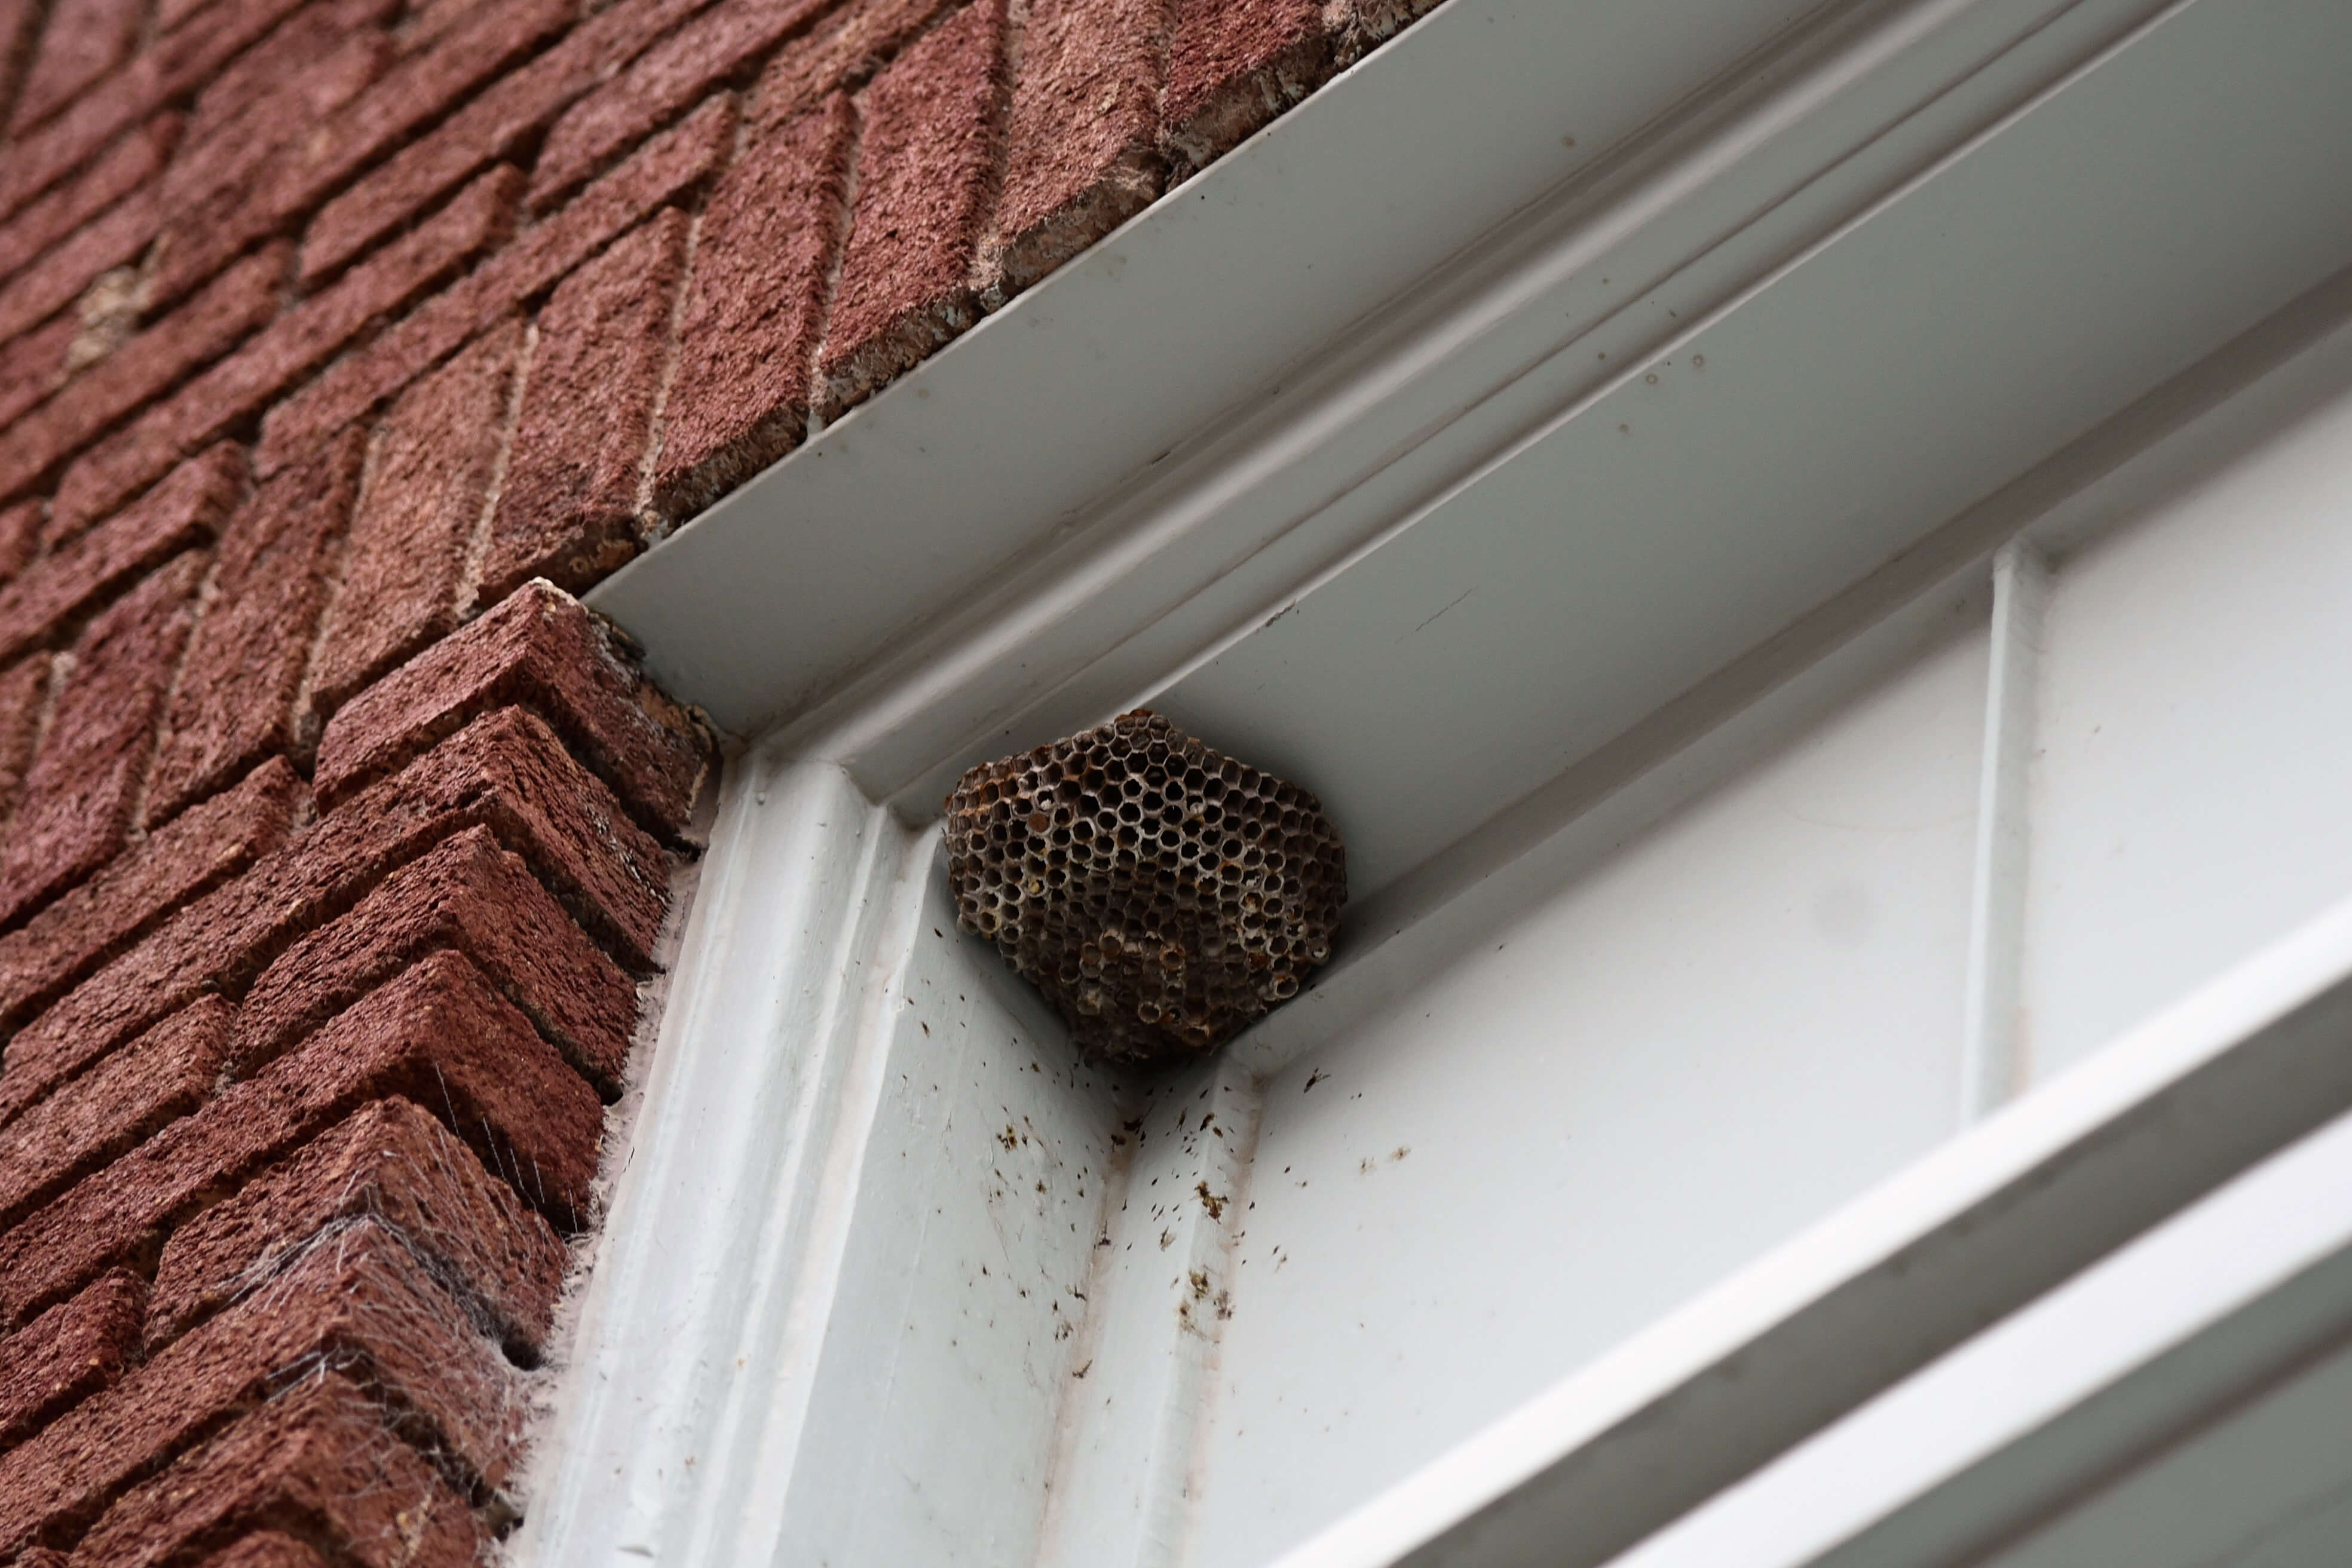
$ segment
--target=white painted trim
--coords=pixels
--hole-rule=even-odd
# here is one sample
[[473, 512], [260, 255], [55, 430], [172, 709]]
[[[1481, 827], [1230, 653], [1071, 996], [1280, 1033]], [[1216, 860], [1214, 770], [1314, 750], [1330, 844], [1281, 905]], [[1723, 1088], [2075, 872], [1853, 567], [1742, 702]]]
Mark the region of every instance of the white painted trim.
[[2027, 788], [2037, 732], [2036, 689], [2050, 585], [2050, 563], [2032, 542], [2019, 538], [2003, 546], [1994, 560], [1990, 674], [1988, 688], [1962, 1043], [1961, 1124], [1970, 1124], [2007, 1101], [2032, 1077], [2018, 1057], [2029, 826]]
[[2352, 1117], [2339, 1117], [1966, 1344], [1613, 1562], [1613, 1568], [1921, 1568], [1979, 1558], [1979, 1553], [2196, 1422], [2236, 1403], [2268, 1379], [2352, 1328]]
[[2011, 1106], [1454, 1450], [1281, 1560], [1278, 1568], [1405, 1568], [1539, 1562], [1560, 1568], [1600, 1564], [2099, 1257], [2352, 1105], [2352, 902], [2347, 902], [2180, 1003], [2072, 1072]]

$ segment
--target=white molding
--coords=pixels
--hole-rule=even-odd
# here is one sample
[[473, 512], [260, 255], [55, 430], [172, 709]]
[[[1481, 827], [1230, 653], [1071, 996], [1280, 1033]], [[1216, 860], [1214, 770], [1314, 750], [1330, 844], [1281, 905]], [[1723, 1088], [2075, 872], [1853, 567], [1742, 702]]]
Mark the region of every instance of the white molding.
[[2150, 1452], [2236, 1404], [2352, 1329], [2352, 1115], [2314, 1131], [1614, 1561], [1614, 1568], [1928, 1568], [1980, 1556], [2149, 1459]]
[[1994, 556], [1991, 658], [1980, 772], [1977, 848], [1962, 1036], [1961, 1125], [1970, 1124], [2008, 1100], [2032, 1078], [2018, 1056], [2029, 837], [2028, 792], [2031, 762], [2037, 741], [2036, 691], [2050, 586], [2051, 563], [2033, 542], [2015, 538]]
[[2180, 1207], [2352, 1105], [2352, 902], [2345, 903], [2167, 1011], [2076, 1069], [2000, 1111], [1280, 1559], [1278, 1568], [1428, 1568], [1541, 1562], [1558, 1568], [1600, 1564]]

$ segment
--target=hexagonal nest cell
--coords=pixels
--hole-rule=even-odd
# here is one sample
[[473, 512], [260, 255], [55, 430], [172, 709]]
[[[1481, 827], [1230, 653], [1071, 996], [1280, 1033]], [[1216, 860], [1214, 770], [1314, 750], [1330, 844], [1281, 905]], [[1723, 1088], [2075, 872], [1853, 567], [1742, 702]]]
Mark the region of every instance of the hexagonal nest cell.
[[1141, 709], [1085, 733], [970, 770], [946, 802], [950, 877], [962, 931], [985, 938], [1057, 1008], [1088, 1059], [1118, 1063], [1169, 1063], [1200, 1058], [1300, 990], [1307, 975], [1329, 957], [1346, 893], [1344, 846], [1313, 795], [1219, 753], [1152, 712]]

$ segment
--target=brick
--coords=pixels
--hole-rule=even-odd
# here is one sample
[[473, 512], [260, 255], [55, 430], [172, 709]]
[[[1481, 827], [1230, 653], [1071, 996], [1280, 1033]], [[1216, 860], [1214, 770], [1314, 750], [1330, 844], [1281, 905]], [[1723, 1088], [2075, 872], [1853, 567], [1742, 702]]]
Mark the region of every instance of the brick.
[[0, 344], [0, 427], [5, 427], [62, 387], [68, 376], [68, 357], [79, 336], [80, 324], [73, 315], [58, 315], [41, 327]]
[[557, 288], [541, 313], [506, 478], [494, 514], [479, 592], [495, 601], [533, 577], [544, 577], [571, 591], [583, 591], [634, 556], [641, 546], [637, 502], [656, 402], [667, 363], [675, 300], [684, 268], [688, 222], [671, 208], [621, 240]]
[[196, 630], [184, 669], [169, 706], [145, 808], [151, 820], [165, 818], [234, 782], [272, 752], [308, 753], [315, 726], [298, 711], [298, 692], [326, 593], [331, 552], [351, 511], [365, 447], [361, 432], [352, 431], [310, 465], [287, 470], [260, 487], [231, 521], [221, 536], [212, 605]]
[[23, 333], [76, 302], [105, 271], [135, 261], [159, 230], [161, 207], [153, 191], [137, 191], [88, 223], [0, 289], [0, 338]]
[[219, 1311], [252, 1295], [322, 1241], [366, 1221], [393, 1233], [442, 1288], [512, 1353], [535, 1361], [546, 1341], [569, 1258], [554, 1232], [432, 1116], [404, 1098], [373, 1101], [173, 1235], [163, 1255], [147, 1312], [145, 1343], [151, 1355]]
[[195, 297], [140, 333], [127, 347], [74, 378], [62, 390], [17, 423], [0, 456], [0, 498], [20, 495], [79, 448], [122, 418], [226, 352], [275, 315], [285, 263], [283, 252], [264, 252], [233, 268]]
[[[517, 0], [478, 8], [467, 21], [432, 47], [402, 62], [345, 111], [320, 126], [281, 171], [264, 202], [274, 213], [301, 213], [441, 116], [464, 97], [493, 80], [573, 21], [577, 0]], [[370, 182], [322, 210], [306, 244], [301, 277], [306, 285], [357, 256], [365, 246], [340, 249], [332, 266], [317, 265], [318, 234], [351, 219], [334, 216], [339, 209], [372, 221], [370, 239], [379, 238], [414, 216], [424, 201], [385, 210]], [[426, 195], [427, 201], [457, 184], [454, 181]]]
[[646, 972], [667, 896], [660, 847], [629, 822], [605, 786], [567, 754], [542, 721], [518, 708], [488, 714], [388, 781], [363, 792], [248, 874], [191, 904], [16, 1034], [0, 1062], [0, 1128], [59, 1083], [207, 989], [241, 994], [263, 968], [295, 941], [351, 908], [395, 868], [469, 826], [485, 825], [625, 967]]
[[803, 435], [811, 395], [810, 370], [822, 329], [828, 284], [844, 226], [856, 116], [846, 98], [835, 97], [815, 112], [786, 123], [750, 147], [717, 185], [707, 205], [683, 310], [677, 362], [665, 411], [655, 475], [655, 504], [677, 520], [702, 508], [796, 446]]
[[210, 1096], [230, 1046], [231, 1009], [217, 998], [206, 998], [159, 1025], [80, 1078], [68, 1082], [18, 1121], [0, 1152], [0, 1228], [5, 1228], [173, 1121], [193, 1111]]
[[118, 1269], [102, 1275], [77, 1295], [55, 1306], [0, 1342], [0, 1454], [7, 1450], [70, 1406], [112, 1384], [121, 1375], [139, 1337], [145, 1289], [137, 1277]]
[[755, 89], [758, 126], [762, 135], [815, 107], [835, 92], [862, 84], [889, 61], [905, 44], [953, 7], [959, 0], [852, 0], [822, 26], [778, 54], [762, 74]]
[[19, 662], [0, 675], [0, 816], [13, 810], [18, 801], [26, 775], [30, 767], [40, 721], [46, 706], [52, 671], [51, 661], [45, 656], [36, 656]]
[[0, 227], [0, 279], [13, 276], [66, 237], [159, 174], [171, 155], [182, 127], [182, 116], [167, 112], [156, 116], [113, 144], [81, 174], [63, 184]]
[[1170, 48], [1162, 110], [1165, 146], [1177, 178], [1207, 164], [1307, 95], [1328, 77], [1334, 62], [1334, 41], [1327, 27], [1321, 0], [1176, 0], [1176, 23]]
[[139, 787], [153, 749], [154, 730], [187, 634], [189, 609], [202, 574], [202, 561], [192, 554], [154, 574], [90, 624], [81, 639], [23, 789], [24, 796], [0, 854], [0, 923], [13, 923], [104, 864], [123, 846]]
[[676, 130], [656, 140], [559, 213], [522, 235], [444, 293], [429, 300], [366, 347], [351, 353], [272, 411], [265, 423], [257, 466], [266, 474], [307, 448], [309, 443], [358, 417], [428, 371], [460, 344], [493, 325], [651, 212], [700, 184], [722, 163], [734, 137], [733, 105], [723, 99], [704, 107]]
[[322, 801], [339, 803], [488, 710], [512, 703], [530, 707], [617, 795], [643, 826], [673, 838], [684, 832], [712, 756], [710, 742], [698, 723], [640, 676], [610, 627], [565, 594], [546, 584], [532, 584], [371, 689], [338, 714], [321, 741], [315, 775]]
[[53, 505], [53, 513], [94, 518], [143, 488], [181, 455], [227, 434], [252, 418], [278, 393], [312, 371], [373, 323], [425, 293], [475, 255], [503, 240], [521, 179], [517, 172], [502, 165], [474, 184], [439, 212], [324, 290], [280, 316], [248, 345], [197, 378], [87, 456], [65, 475]]
[[0, 0], [0, 123], [4, 123], [13, 106], [14, 97], [35, 45], [44, 7], [42, 0]]
[[52, 0], [32, 66], [19, 92], [8, 129], [17, 136], [50, 116], [101, 77], [129, 58], [137, 43], [142, 6], [140, 0]]
[[322, 711], [332, 711], [390, 668], [455, 628], [467, 584], [467, 563], [486, 514], [505, 441], [512, 368], [522, 340], [520, 322], [499, 325], [400, 398], [378, 432], [367, 485], [353, 516], [341, 578], [325, 619], [312, 690]]
[[262, 36], [305, 0], [219, 0], [186, 25], [163, 37], [112, 76], [102, 90], [81, 94], [50, 121], [16, 142], [0, 170], [0, 218], [10, 216], [90, 159], [121, 131], [198, 87], [236, 54]]
[[623, 0], [590, 18], [532, 61], [509, 73], [432, 132], [415, 142], [321, 209], [306, 239], [301, 271], [306, 279], [326, 275], [371, 247], [409, 216], [493, 160], [515, 156], [572, 100], [619, 69], [662, 34], [700, 8], [708, 0]]
[[42, 506], [37, 501], [26, 501], [13, 507], [0, 509], [0, 583], [12, 578], [31, 560], [38, 545], [44, 521]]
[[260, 766], [236, 786], [161, 826], [92, 878], [60, 896], [22, 928], [0, 939], [0, 1027], [14, 1026], [32, 1016], [72, 984], [151, 931], [173, 911], [244, 871], [282, 843], [307, 795], [300, 776], [280, 757]]
[[[196, 1568], [331, 1568], [315, 1550], [292, 1537], [273, 1530], [251, 1535], [203, 1559]], [[362, 1496], [400, 1497], [399, 1482], [389, 1478], [371, 1477], [362, 1483]], [[380, 1528], [361, 1531], [363, 1540], [377, 1540], [389, 1533]], [[313, 1426], [316, 1419], [305, 1422], [306, 1430]], [[429, 1490], [429, 1484], [421, 1481], [416, 1483]]]
[[237, 1083], [37, 1210], [0, 1238], [0, 1322], [20, 1322], [111, 1265], [145, 1260], [168, 1228], [230, 1192], [262, 1166], [375, 1099], [401, 1095], [439, 1116], [521, 1197], [557, 1224], [576, 1227], [587, 1213], [603, 1112], [595, 1095], [464, 956], [446, 951], [430, 954], [252, 1079]]
[[551, 129], [535, 165], [530, 205], [544, 212], [614, 160], [669, 122], [712, 90], [742, 74], [759, 59], [830, 10], [835, 0], [728, 0], [699, 16], [650, 48], [612, 81], [575, 105]]
[[1172, 17], [1170, 0], [1035, 0], [1029, 12], [1012, 110], [1003, 184], [987, 263], [993, 299], [1010, 298], [1094, 243], [1157, 197], [1165, 172], [1157, 144], [1161, 66]]
[[[511, 1464], [518, 1401], [510, 1369], [388, 1233], [363, 1226], [318, 1250], [267, 1289], [202, 1326], [0, 1458], [0, 1548], [37, 1539], [56, 1545], [94, 1524], [110, 1502], [269, 1397], [326, 1375], [343, 1376], [381, 1405], [374, 1426], [444, 1446], [450, 1456], [496, 1487]], [[85, 1557], [107, 1542], [85, 1542]]]
[[[347, 0], [300, 13], [214, 83], [197, 110], [197, 121], [159, 196], [158, 205], [166, 216], [149, 260], [145, 284], [153, 303], [169, 303], [201, 283], [257, 240], [290, 230], [298, 216], [278, 205], [274, 184], [289, 162], [299, 158], [312, 128], [336, 121], [343, 108], [381, 78], [390, 60], [393, 45], [377, 24], [391, 7], [382, 0]], [[260, 79], [242, 80], [247, 67]]]
[[864, 399], [967, 328], [977, 316], [971, 276], [993, 185], [1004, 66], [1005, 13], [1003, 0], [980, 0], [914, 43], [876, 78], [861, 100], [865, 126], [852, 226], [819, 368], [821, 409], [830, 417]]
[[174, 169], [171, 188], [176, 196], [196, 187], [201, 171], [186, 167], [189, 159], [226, 138], [263, 138], [259, 149], [271, 152], [283, 143], [283, 129], [268, 124], [268, 113], [300, 107], [324, 114], [340, 108], [352, 95], [331, 67], [325, 84], [312, 74], [344, 58], [355, 43], [373, 47], [373, 37], [400, 15], [399, 0], [310, 0], [203, 84], [190, 111], [182, 161]]
[[520, 858], [499, 848], [488, 829], [476, 827], [457, 835], [394, 873], [350, 912], [297, 942], [258, 978], [239, 1019], [235, 1049], [236, 1070], [247, 1075], [428, 952], [447, 949], [462, 952], [602, 1094], [617, 1099], [636, 1008], [635, 986], [531, 878]]
[[184, 464], [133, 506], [56, 550], [0, 588], [0, 658], [10, 658], [53, 637], [74, 617], [181, 551], [211, 542], [234, 505], [244, 479], [244, 456], [235, 447], [211, 449]]
[[[490, 1544], [465, 1503], [414, 1449], [385, 1429], [383, 1411], [350, 1378], [331, 1372], [265, 1403], [123, 1498], [102, 1517], [70, 1560], [75, 1568], [163, 1568], [260, 1522], [287, 1526], [335, 1550], [337, 1563], [373, 1568], [472, 1568]], [[277, 1530], [248, 1535], [202, 1561], [205, 1568], [327, 1568], [316, 1550]]]

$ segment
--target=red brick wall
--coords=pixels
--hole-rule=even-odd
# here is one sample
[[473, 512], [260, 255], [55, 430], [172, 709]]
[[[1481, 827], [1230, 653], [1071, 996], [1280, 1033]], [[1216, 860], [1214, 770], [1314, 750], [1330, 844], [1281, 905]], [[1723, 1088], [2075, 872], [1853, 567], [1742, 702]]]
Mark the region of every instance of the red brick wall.
[[1085, 247], [1298, 98], [1421, 6], [1402, 0], [0, 0], [0, 1563], [430, 1566], [472, 1561], [512, 1524], [525, 1373], [542, 1360], [572, 1237], [595, 1221], [594, 1174], [713, 749], [700, 725], [640, 680], [621, 641], [570, 597]]

